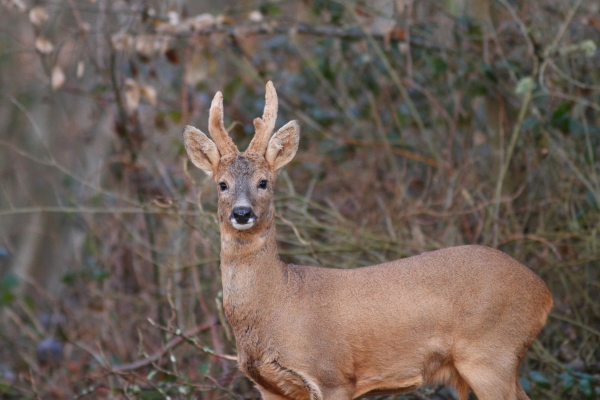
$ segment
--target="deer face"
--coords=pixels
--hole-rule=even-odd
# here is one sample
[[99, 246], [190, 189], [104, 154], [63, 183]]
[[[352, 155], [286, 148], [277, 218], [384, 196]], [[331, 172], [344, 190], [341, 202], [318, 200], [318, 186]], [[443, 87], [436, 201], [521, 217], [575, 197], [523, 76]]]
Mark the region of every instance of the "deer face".
[[273, 217], [273, 185], [274, 175], [264, 157], [252, 154], [239, 154], [229, 162], [223, 163], [215, 177], [218, 186], [219, 198], [219, 218], [222, 225], [229, 223], [235, 230], [244, 231], [255, 227], [259, 228], [270, 223]]
[[297, 121], [291, 121], [280, 129], [271, 137], [277, 115], [277, 98], [273, 84], [268, 82], [265, 109], [262, 119], [257, 117], [254, 122], [256, 133], [246, 152], [240, 153], [225, 130], [222, 120], [223, 113], [221, 92], [216, 93], [211, 106], [209, 121], [209, 130], [214, 142], [196, 128], [187, 125], [184, 131], [184, 141], [187, 153], [194, 164], [211, 176], [218, 186], [219, 198], [219, 217], [222, 230], [251, 233], [266, 228], [273, 221], [274, 209], [272, 200], [273, 194], [273, 183], [278, 173], [293, 157], [297, 151], [300, 127]]

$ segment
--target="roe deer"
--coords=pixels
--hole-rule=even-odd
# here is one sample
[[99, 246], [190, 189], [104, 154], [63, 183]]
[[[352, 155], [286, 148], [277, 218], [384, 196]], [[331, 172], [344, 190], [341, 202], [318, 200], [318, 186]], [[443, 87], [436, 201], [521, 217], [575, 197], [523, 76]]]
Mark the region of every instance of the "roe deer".
[[278, 173], [294, 156], [298, 147], [300, 126], [297, 121], [290, 121], [273, 135], [277, 112], [277, 96], [271, 81], [266, 88], [266, 102], [263, 117], [254, 120], [255, 135], [245, 152], [239, 152], [223, 125], [222, 95], [219, 91], [212, 101], [209, 117], [209, 131], [213, 141], [193, 126], [184, 127], [184, 143], [191, 161], [219, 185], [218, 213], [221, 235], [221, 266], [225, 314], [235, 333], [240, 369], [253, 381], [265, 400], [344, 400], [379, 395], [408, 393], [427, 384], [441, 383], [454, 386], [460, 400], [466, 400], [471, 389], [479, 400], [529, 399], [518, 382], [518, 367], [528, 348], [544, 325], [553, 301], [545, 283], [529, 269], [504, 253], [487, 247], [472, 245], [448, 248], [378, 265], [352, 269], [333, 269], [282, 263], [278, 255], [274, 221], [273, 184]]

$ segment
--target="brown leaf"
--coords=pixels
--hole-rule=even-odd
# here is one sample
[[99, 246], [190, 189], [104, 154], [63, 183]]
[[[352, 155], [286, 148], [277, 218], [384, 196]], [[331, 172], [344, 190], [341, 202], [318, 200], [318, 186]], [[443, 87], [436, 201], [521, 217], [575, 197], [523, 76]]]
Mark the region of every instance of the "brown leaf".
[[185, 82], [190, 85], [194, 86], [203, 81], [207, 78], [209, 66], [208, 61], [205, 57], [198, 52], [194, 52], [191, 57], [190, 61], [186, 70], [185, 78]]
[[111, 42], [113, 49], [118, 51], [123, 50], [128, 50], [133, 46], [134, 40], [132, 36], [124, 32], [119, 32], [111, 36]]
[[261, 12], [257, 10], [253, 10], [255, 11], [251, 11], [248, 16], [248, 19], [253, 22], [260, 22], [263, 20], [263, 16]]
[[371, 17], [372, 15], [365, 9], [359, 6], [356, 6], [354, 9], [356, 15], [357, 15], [361, 17]]
[[9, 9], [14, 7], [15, 8], [19, 11], [21, 12], [25, 12], [27, 8], [25, 4], [22, 0], [5, 0], [7, 1], [2, 1], [2, 5], [3, 5], [9, 8]]
[[204, 13], [190, 18], [187, 21], [191, 26], [194, 31], [200, 31], [213, 26], [217, 21], [212, 15], [208, 13]]
[[64, 84], [65, 80], [66, 80], [65, 75], [61, 67], [56, 65], [52, 71], [51, 78], [51, 86], [53, 90], [57, 90], [58, 89]]
[[137, 53], [141, 56], [149, 59], [157, 54], [162, 54], [167, 50], [168, 46], [168, 38], [161, 36], [150, 34], [146, 34], [142, 35], [138, 35], [135, 39], [135, 49]]
[[41, 6], [37, 6], [30, 9], [29, 14], [29, 18], [31, 23], [36, 26], [39, 26], [49, 18], [49, 15], [45, 8]]
[[167, 60], [173, 64], [179, 64], [179, 57], [176, 49], [172, 48], [169, 48], [165, 53]]
[[152, 86], [148, 85], [144, 85], [140, 86], [140, 92], [143, 97], [146, 98], [151, 105], [156, 106], [157, 104], [157, 95], [156, 91]]
[[125, 107], [128, 113], [134, 112], [137, 108], [139, 104], [140, 100], [140, 87], [136, 81], [129, 78], [125, 80]]
[[392, 40], [405, 40], [406, 38], [406, 30], [402, 28], [398, 27], [394, 27], [389, 34], [389, 38]]
[[47, 39], [41, 36], [35, 39], [35, 47], [40, 53], [45, 54], [51, 53], [54, 49], [54, 45]]
[[76, 74], [77, 78], [81, 78], [83, 75], [85, 70], [85, 66], [83, 61], [79, 61], [77, 65], [77, 67]]

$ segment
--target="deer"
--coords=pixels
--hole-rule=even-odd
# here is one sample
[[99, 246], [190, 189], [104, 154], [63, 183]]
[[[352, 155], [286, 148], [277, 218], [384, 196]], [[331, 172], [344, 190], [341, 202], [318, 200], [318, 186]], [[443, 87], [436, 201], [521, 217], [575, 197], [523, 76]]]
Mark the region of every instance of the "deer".
[[544, 282], [530, 269], [501, 251], [478, 245], [465, 245], [437, 250], [377, 265], [347, 269], [285, 264], [278, 255], [273, 194], [275, 178], [296, 154], [299, 143], [300, 123], [292, 120], [274, 133], [279, 101], [271, 81], [266, 84], [266, 99], [263, 116], [254, 120], [255, 134], [245, 152], [240, 152], [224, 127], [222, 94], [217, 92], [210, 106], [208, 126], [212, 140], [195, 127], [185, 126], [183, 134], [185, 149], [192, 163], [211, 177], [218, 190], [218, 219], [221, 237], [220, 263], [224, 312], [235, 336], [239, 368], [255, 385], [264, 400], [345, 400], [382, 395], [406, 394], [431, 383], [453, 386], [460, 400], [466, 400], [471, 390], [481, 400], [529, 400], [518, 379], [518, 368], [529, 347], [543, 327], [552, 305], [552, 296]]

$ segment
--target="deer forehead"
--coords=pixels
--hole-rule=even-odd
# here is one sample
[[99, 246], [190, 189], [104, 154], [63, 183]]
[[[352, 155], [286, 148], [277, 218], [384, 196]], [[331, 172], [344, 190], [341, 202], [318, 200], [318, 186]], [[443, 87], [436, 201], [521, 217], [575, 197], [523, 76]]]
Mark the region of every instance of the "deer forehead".
[[251, 180], [253, 177], [257, 179], [267, 179], [270, 177], [271, 173], [269, 166], [262, 156], [241, 153], [230, 159], [222, 161], [217, 175], [219, 179], [227, 178], [236, 182], [242, 183]]

